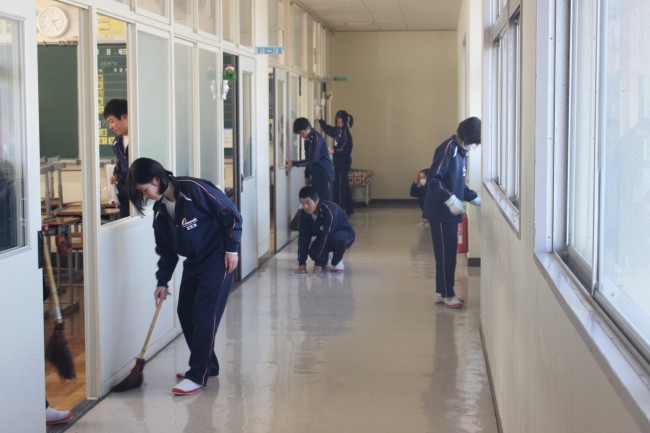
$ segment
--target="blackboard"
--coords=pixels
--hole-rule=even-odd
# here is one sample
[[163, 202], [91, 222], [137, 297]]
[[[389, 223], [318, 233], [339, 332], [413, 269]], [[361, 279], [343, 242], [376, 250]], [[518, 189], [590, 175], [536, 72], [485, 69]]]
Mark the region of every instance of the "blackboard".
[[78, 123], [77, 53], [77, 45], [39, 45], [37, 50], [38, 56], [38, 70], [40, 131], [40, 156], [59, 156], [63, 158], [75, 159], [79, 158]]
[[103, 116], [104, 107], [106, 103], [112, 99], [127, 99], [127, 53], [126, 44], [122, 43], [115, 43], [113, 44], [98, 44], [98, 109], [100, 126], [99, 131], [100, 157], [104, 157], [113, 158], [114, 154], [111, 146], [115, 137], [114, 133], [110, 130]]

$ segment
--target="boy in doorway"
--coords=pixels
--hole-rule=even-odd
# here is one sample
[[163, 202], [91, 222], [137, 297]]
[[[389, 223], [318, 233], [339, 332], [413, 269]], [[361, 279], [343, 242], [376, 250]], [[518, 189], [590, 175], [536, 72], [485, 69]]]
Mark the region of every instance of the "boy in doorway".
[[328, 147], [322, 135], [313, 129], [308, 119], [301, 117], [295, 120], [293, 126], [294, 133], [299, 135], [304, 140], [305, 154], [305, 159], [300, 161], [292, 160], [288, 160], [285, 166], [286, 174], [288, 175], [292, 167], [306, 167], [305, 172], [306, 180], [308, 175], [311, 177], [311, 184], [317, 191], [321, 199], [326, 200], [330, 200], [332, 195], [332, 184], [334, 180], [334, 170]]
[[313, 275], [319, 275], [323, 269], [339, 273], [344, 271], [343, 258], [346, 249], [350, 247], [355, 239], [355, 233], [342, 208], [332, 202], [320, 199], [318, 191], [314, 187], [306, 186], [299, 191], [299, 197], [301, 204], [299, 231], [298, 269], [296, 274], [307, 274], [306, 263], [308, 255], [314, 262]]
[[112, 99], [106, 105], [103, 114], [106, 121], [109, 127], [116, 135], [112, 148], [117, 161], [114, 168], [113, 175], [110, 179], [110, 184], [116, 184], [117, 189], [120, 213], [120, 218], [129, 217], [129, 200], [126, 189], [126, 180], [129, 166], [128, 149], [130, 143], [128, 125], [128, 112], [127, 101], [124, 99]]

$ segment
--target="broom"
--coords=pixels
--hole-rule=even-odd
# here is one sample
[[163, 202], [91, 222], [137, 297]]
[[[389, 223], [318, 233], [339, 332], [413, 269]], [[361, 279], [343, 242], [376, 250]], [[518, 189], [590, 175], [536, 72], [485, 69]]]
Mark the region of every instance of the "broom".
[[162, 303], [162, 301], [157, 304], [154, 316], [147, 335], [143, 346], [135, 365], [128, 376], [112, 389], [115, 392], [122, 392], [140, 387], [143, 381], [143, 369], [145, 364], [144, 355], [158, 316]]
[[45, 353], [45, 358], [57, 368], [59, 376], [63, 379], [71, 379], [76, 377], [74, 362], [68, 342], [64, 334], [64, 325], [59, 301], [58, 292], [53, 274], [50, 255], [45, 244], [43, 248], [43, 253], [50, 290], [54, 300], [56, 317], [54, 331], [47, 345]]

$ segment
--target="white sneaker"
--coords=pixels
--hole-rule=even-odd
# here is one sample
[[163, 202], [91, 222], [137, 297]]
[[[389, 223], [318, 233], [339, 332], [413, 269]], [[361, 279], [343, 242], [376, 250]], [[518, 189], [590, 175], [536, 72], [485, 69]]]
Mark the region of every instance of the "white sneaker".
[[445, 300], [440, 293], [436, 293], [434, 298], [435, 304], [443, 304]]
[[64, 423], [70, 421], [73, 417], [72, 412], [66, 410], [64, 411], [59, 411], [49, 406], [46, 410], [46, 423], [48, 426], [53, 425]]
[[342, 259], [341, 261], [331, 268], [331, 271], [336, 273], [340, 273], [344, 272], [344, 265]]
[[463, 306], [463, 302], [455, 296], [451, 297], [444, 298], [444, 301], [445, 305], [451, 308], [462, 308]]
[[172, 389], [172, 393], [176, 395], [189, 395], [203, 388], [203, 386], [192, 381], [188, 379], [184, 379], [176, 385], [177, 386]]

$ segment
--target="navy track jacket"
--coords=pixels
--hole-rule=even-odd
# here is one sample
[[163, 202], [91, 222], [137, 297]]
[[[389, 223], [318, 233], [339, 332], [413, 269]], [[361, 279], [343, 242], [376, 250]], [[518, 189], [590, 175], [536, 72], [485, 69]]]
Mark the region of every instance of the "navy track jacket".
[[334, 202], [324, 200], [320, 200], [318, 206], [316, 219], [314, 220], [312, 216], [301, 210], [299, 225], [299, 238], [298, 261], [299, 265], [306, 265], [306, 261], [308, 256], [312, 238], [315, 236], [314, 245], [318, 252], [318, 257], [315, 261], [315, 266], [326, 266], [328, 259], [328, 243], [331, 235], [340, 230], [345, 229], [355, 233], [342, 208]]
[[467, 151], [458, 145], [457, 136], [453, 136], [441, 144], [435, 151], [432, 164], [427, 175], [427, 193], [423, 213], [423, 217], [434, 223], [460, 223], [463, 215], [453, 215], [444, 203], [454, 194], [460, 201], [471, 201], [479, 195], [466, 186], [466, 179]]
[[329, 136], [335, 139], [333, 158], [335, 166], [341, 163], [351, 163], [351, 156], [353, 145], [352, 134], [351, 136], [349, 128], [346, 124], [342, 129], [337, 126], [330, 126], [323, 120], [319, 118], [319, 123], [322, 130]]
[[298, 161], [292, 161], [294, 166], [299, 167], [307, 167], [312, 178], [322, 179], [323, 181], [327, 180], [333, 183], [334, 179], [334, 172], [332, 163], [327, 145], [323, 137], [313, 127], [304, 143], [305, 149], [305, 159]]
[[154, 205], [154, 218], [153, 223], [156, 245], [156, 253], [160, 256], [156, 276], [159, 286], [166, 286], [174, 271], [180, 255], [186, 257], [185, 265], [200, 269], [202, 265], [214, 266], [214, 257], [222, 257], [227, 252], [238, 252], [242, 229], [242, 219], [236, 207], [225, 194], [209, 181], [188, 177], [172, 177], [169, 178], [175, 187], [175, 216], [170, 216], [165, 205], [159, 200]]

